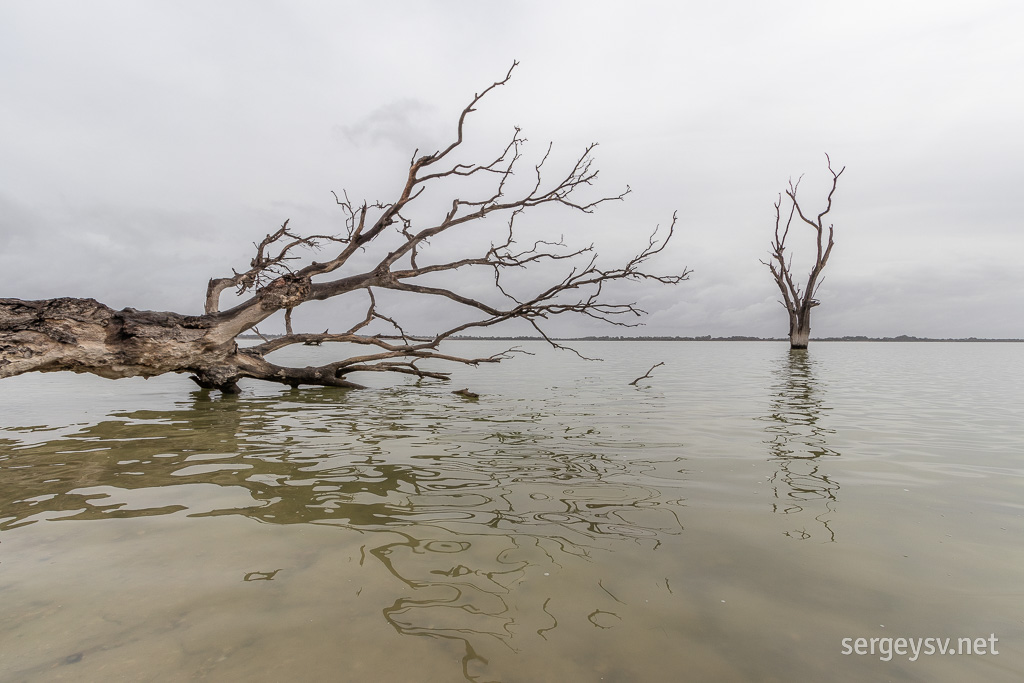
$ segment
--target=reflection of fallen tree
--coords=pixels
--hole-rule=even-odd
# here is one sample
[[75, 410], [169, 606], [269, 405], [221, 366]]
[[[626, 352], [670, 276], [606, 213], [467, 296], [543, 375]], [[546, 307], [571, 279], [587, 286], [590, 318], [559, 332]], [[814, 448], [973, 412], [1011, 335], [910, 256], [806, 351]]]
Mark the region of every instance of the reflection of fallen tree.
[[[631, 483], [645, 469], [642, 450], [633, 442], [619, 444], [594, 430], [545, 429], [530, 419], [490, 422], [473, 417], [470, 434], [439, 404], [425, 410], [422, 390], [413, 404], [398, 391], [375, 396], [324, 389], [264, 398], [211, 399], [200, 393], [171, 411], [118, 413], [67, 436], [29, 443], [43, 434], [31, 433], [0, 456], [0, 532], [47, 519], [82, 521], [173, 514], [195, 518], [236, 515], [275, 525], [327, 524], [366, 535], [362, 564], [373, 561], [405, 587], [380, 607], [387, 622], [400, 634], [432, 637], [456, 644], [464, 654], [464, 676], [474, 680], [496, 651], [514, 653], [527, 638], [550, 639], [570, 607], [546, 578], [562, 573], [591, 578], [572, 592], [586, 601], [590, 628], [611, 628], [615, 622], [616, 599], [599, 585], [601, 559], [659, 546], [665, 536], [681, 533], [676, 501], [666, 500], [659, 489]], [[626, 448], [637, 454], [626, 462]]]
[[[771, 423], [765, 428], [771, 438], [767, 441], [771, 462], [778, 468], [769, 481], [774, 485], [775, 502], [773, 510], [783, 514], [799, 514], [806, 510], [814, 514], [814, 519], [824, 527], [830, 541], [835, 541], [835, 534], [830, 525], [840, 487], [825, 471], [823, 457], [840, 455], [828, 446], [828, 436], [835, 432], [822, 424], [822, 416], [827, 409], [818, 396], [820, 392], [812, 361], [805, 350], [790, 350], [777, 367], [774, 394], [769, 413], [764, 419]], [[786, 533], [801, 540], [812, 536], [805, 527]]]
[[[512, 640], [517, 630], [541, 634], [557, 626], [557, 619], [546, 610], [548, 599], [538, 606], [528, 598], [524, 600], [516, 590], [517, 585], [545, 574], [542, 569], [552, 569], [557, 546], [544, 538], [478, 534], [452, 536], [460, 540], [421, 539], [403, 532], [404, 541], [384, 544], [369, 551], [391, 574], [407, 585], [414, 594], [399, 599], [383, 610], [384, 617], [397, 631], [405, 635], [425, 636], [460, 642], [465, 653], [462, 659], [464, 677], [473, 681], [488, 660], [482, 656], [489, 644], [500, 643], [515, 652]], [[448, 537], [446, 530], [436, 528], [435, 532]], [[419, 533], [429, 528], [417, 527]]]
[[[328, 402], [313, 390], [283, 398], [211, 400], [197, 391], [192, 402], [170, 411], [120, 413], [64, 438], [11, 448], [0, 459], [5, 475], [0, 481], [0, 507], [6, 527], [16, 526], [43, 512], [75, 512], [73, 519], [145, 516], [187, 509], [179, 504], [147, 509], [104, 503], [111, 489], [156, 490], [195, 484], [243, 488], [251, 499], [249, 505], [200, 513], [209, 515], [240, 514], [273, 524], [332, 523], [359, 527], [446, 521], [507, 530], [558, 526], [573, 538], [570, 545], [605, 536], [653, 540], [666, 522], [649, 504], [659, 493], [643, 487], [604, 483], [599, 487], [584, 486], [612, 471], [620, 473], [624, 467], [576, 445], [561, 451], [543, 435], [522, 433], [515, 439], [495, 431], [495, 446], [466, 442], [455, 448], [443, 433], [445, 416], [408, 426], [404, 402], [386, 404], [373, 416], [357, 405], [350, 411], [340, 409], [350, 397], [333, 392]], [[673, 514], [668, 527], [680, 528]], [[531, 487], [525, 497], [521, 485]]]

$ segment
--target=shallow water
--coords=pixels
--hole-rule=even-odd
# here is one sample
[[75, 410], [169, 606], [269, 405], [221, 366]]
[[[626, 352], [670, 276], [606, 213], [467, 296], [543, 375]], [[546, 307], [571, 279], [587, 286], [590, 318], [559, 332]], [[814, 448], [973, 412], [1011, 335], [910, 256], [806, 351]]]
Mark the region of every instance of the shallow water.
[[[248, 383], [238, 398], [197, 392], [184, 377], [112, 381], [69, 375], [17, 377], [0, 385], [0, 681], [113, 680], [569, 681], [1020, 680], [1024, 675], [1024, 344], [817, 344], [804, 354], [777, 343], [584, 343], [578, 349], [606, 360], [590, 363], [528, 341], [520, 346], [534, 354], [493, 366], [458, 368], [452, 383], [414, 385], [374, 376], [368, 390], [282, 389]], [[894, 656], [843, 654], [843, 638], [990, 638], [999, 654]], [[454, 342], [461, 353], [491, 353], [500, 342]], [[450, 393], [465, 385], [482, 396], [474, 401]], [[302, 365], [319, 349], [289, 350]], [[664, 361], [637, 389], [628, 383]]]

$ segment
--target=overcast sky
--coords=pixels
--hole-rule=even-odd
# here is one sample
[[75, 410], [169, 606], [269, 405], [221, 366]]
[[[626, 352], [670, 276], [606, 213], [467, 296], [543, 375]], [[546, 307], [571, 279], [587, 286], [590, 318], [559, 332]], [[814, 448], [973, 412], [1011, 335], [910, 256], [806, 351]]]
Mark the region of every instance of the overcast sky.
[[[820, 210], [827, 184], [826, 151], [843, 173], [831, 216], [837, 239], [812, 323], [812, 335], [1024, 337], [1024, 40], [1024, 4], [1016, 1], [706, 2], [210, 2], [7, 1], [0, 3], [0, 297], [90, 296], [113, 306], [200, 313], [207, 279], [247, 267], [254, 242], [289, 218], [294, 229], [307, 233], [338, 232], [343, 222], [330, 191], [372, 201], [393, 199], [413, 150], [430, 151], [446, 144], [468, 99], [520, 62], [511, 82], [484, 101], [466, 129], [475, 148], [490, 153], [518, 124], [535, 155], [554, 141], [557, 161], [565, 161], [596, 140], [602, 191], [614, 195], [630, 184], [630, 197], [584, 218], [546, 213], [552, 232], [580, 245], [595, 242], [612, 257], [679, 213], [678, 233], [658, 269], [693, 268], [691, 280], [673, 288], [638, 288], [633, 294], [651, 314], [639, 334], [785, 336], [787, 324], [774, 283], [759, 259], [765, 257], [773, 225], [773, 203], [789, 178], [805, 174], [800, 193], [811, 210]], [[430, 311], [405, 310], [407, 329], [417, 330]], [[618, 334], [622, 331], [580, 324], [578, 333]]]

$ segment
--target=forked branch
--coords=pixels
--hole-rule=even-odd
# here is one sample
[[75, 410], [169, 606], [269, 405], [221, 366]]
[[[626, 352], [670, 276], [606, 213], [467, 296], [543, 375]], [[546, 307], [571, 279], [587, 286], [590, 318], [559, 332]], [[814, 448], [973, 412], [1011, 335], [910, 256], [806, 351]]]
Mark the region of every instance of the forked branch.
[[[0, 315], [0, 377], [38, 369], [71, 369], [112, 376], [152, 375], [167, 372], [188, 372], [200, 386], [234, 391], [240, 378], [248, 377], [291, 385], [357, 386], [347, 378], [359, 372], [392, 372], [424, 378], [444, 378], [443, 365], [493, 363], [509, 357], [515, 349], [485, 356], [459, 355], [443, 342], [514, 320], [521, 320], [558, 348], [545, 327], [556, 316], [574, 315], [622, 326], [636, 326], [644, 313], [634, 301], [613, 299], [607, 285], [621, 280], [675, 285], [689, 278], [688, 268], [664, 275], [651, 269], [652, 262], [665, 251], [675, 231], [676, 215], [664, 233], [656, 228], [635, 254], [609, 261], [599, 257], [590, 243], [571, 247], [560, 232], [522, 238], [524, 215], [544, 206], [589, 214], [606, 202], [625, 200], [630, 188], [608, 194], [595, 193], [598, 176], [592, 143], [559, 173], [549, 144], [530, 161], [526, 140], [519, 128], [479, 164], [457, 160], [455, 152], [468, 137], [470, 116], [489, 93], [510, 82], [515, 62], [504, 76], [474, 96], [461, 112], [450, 144], [430, 154], [415, 153], [390, 199], [354, 203], [345, 192], [333, 195], [343, 217], [339, 234], [301, 235], [287, 221], [254, 245], [255, 253], [246, 269], [208, 281], [203, 317], [133, 311], [114, 312], [94, 302], [67, 309], [89, 311], [89, 345], [69, 343], [53, 336], [11, 336], [5, 326], [30, 325], [59, 334], [45, 305], [31, 309], [38, 318]], [[331, 320], [322, 333], [295, 331], [302, 326], [302, 305], [365, 291], [365, 297], [347, 309], [355, 319]], [[315, 366], [292, 368], [270, 362], [268, 355], [295, 344], [312, 346], [341, 345], [349, 357]], [[396, 296], [419, 298], [457, 311], [447, 329], [421, 334], [424, 318], [440, 319], [432, 310], [406, 321], [384, 305]], [[241, 349], [235, 339], [279, 313], [286, 333]], [[494, 241], [474, 253], [464, 249], [477, 234], [497, 227]], [[233, 307], [221, 311], [221, 296], [232, 287], [239, 299]], [[457, 273], [480, 271], [480, 277], [469, 286]], [[511, 277], [526, 270], [531, 278]], [[83, 360], [81, 347], [94, 355]], [[22, 343], [29, 337], [38, 348]]]
[[[794, 183], [791, 179], [785, 192], [788, 202], [788, 209], [783, 220], [783, 201], [781, 193], [774, 205], [775, 215], [774, 237], [770, 245], [770, 259], [760, 262], [768, 267], [782, 295], [781, 303], [789, 316], [791, 344], [793, 348], [806, 348], [810, 329], [810, 311], [820, 303], [815, 297], [822, 281], [821, 274], [829, 259], [834, 245], [834, 228], [831, 223], [825, 226], [824, 219], [832, 210], [833, 197], [845, 167], [836, 172], [833, 168], [829, 157], [826, 153], [827, 167], [832, 179], [824, 209], [810, 219], [801, 206], [797, 196], [801, 178]], [[803, 286], [794, 281], [792, 270], [792, 256], [786, 252], [786, 242], [795, 218], [814, 229], [816, 242], [815, 259], [810, 269], [806, 282]]]

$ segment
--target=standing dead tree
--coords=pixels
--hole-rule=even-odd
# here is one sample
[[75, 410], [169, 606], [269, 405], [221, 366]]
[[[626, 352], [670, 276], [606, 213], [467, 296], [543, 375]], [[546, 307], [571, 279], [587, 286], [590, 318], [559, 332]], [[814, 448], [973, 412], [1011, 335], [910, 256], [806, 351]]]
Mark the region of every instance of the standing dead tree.
[[[665, 276], [647, 272], [648, 261], [663, 251], [674, 233], [675, 217], [664, 235], [656, 228], [639, 252], [611, 267], [600, 264], [592, 246], [570, 248], [557, 238], [517, 243], [517, 220], [525, 211], [549, 204], [589, 214], [603, 202], [623, 199], [629, 192], [589, 199], [579, 197], [598, 180], [590, 146], [553, 183], [543, 176], [551, 148], [520, 179], [512, 176], [522, 166], [524, 139], [518, 127], [496, 158], [479, 164], [456, 161], [456, 152], [463, 144], [466, 119], [489, 92], [509, 82], [515, 63], [506, 76], [475, 96], [459, 117], [453, 141], [441, 151], [413, 157], [397, 195], [389, 202], [355, 204], [344, 195], [335, 199], [346, 219], [342, 234], [301, 236], [287, 222], [259, 242], [248, 270], [209, 280], [203, 316], [127, 309], [116, 311], [92, 299], [64, 298], [33, 301], [0, 298], [0, 379], [30, 372], [72, 371], [116, 378], [186, 372], [201, 387], [236, 393], [239, 379], [250, 378], [292, 385], [358, 387], [348, 376], [361, 372], [389, 372], [444, 379], [448, 373], [419, 366], [424, 360], [475, 365], [507, 359], [509, 351], [486, 357], [465, 357], [440, 349], [445, 339], [520, 319], [554, 345], [542, 324], [556, 316], [574, 314], [628, 326], [644, 313], [633, 303], [608, 301], [607, 286], [615, 281], [651, 281], [673, 285], [687, 279], [689, 270]], [[448, 330], [426, 336], [409, 335], [393, 316], [386, 315], [378, 298], [381, 291], [453, 303], [468, 314]], [[343, 332], [299, 333], [292, 330], [292, 311], [302, 304], [360, 294], [365, 315]], [[272, 352], [294, 344], [319, 345], [330, 342], [366, 351], [316, 367], [284, 367], [267, 359]], [[502, 217], [497, 238], [474, 255], [448, 259], [433, 245], [444, 238], [456, 246], [473, 242], [467, 238], [496, 223], [482, 221], [493, 214]], [[279, 312], [283, 317], [286, 334], [243, 349], [235, 339]], [[470, 288], [456, 286], [444, 276], [470, 270], [482, 271]], [[221, 294], [232, 287], [244, 299], [227, 310], [220, 310]], [[295, 263], [302, 248], [317, 249], [324, 257], [300, 267]], [[526, 269], [532, 274], [527, 285], [510, 281], [505, 274]], [[450, 199], [427, 220], [440, 192]], [[432, 203], [417, 201], [429, 188]], [[490, 292], [479, 293], [489, 280]]]
[[[806, 349], [809, 341], [811, 309], [821, 303], [814, 298], [821, 283], [821, 273], [826, 265], [833, 247], [833, 225], [824, 226], [823, 219], [831, 210], [833, 196], [836, 190], [839, 178], [845, 167], [837, 172], [833, 170], [830, 159], [826, 153], [828, 169], [832, 176], [832, 184], [828, 194], [825, 208], [813, 219], [806, 216], [797, 200], [797, 193], [801, 178], [795, 183], [791, 180], [785, 193], [790, 204], [787, 218], [784, 225], [781, 218], [783, 201], [781, 194], [775, 205], [775, 230], [770, 252], [770, 261], [760, 261], [768, 267], [782, 295], [781, 304], [786, 308], [789, 319], [789, 336], [792, 349]], [[786, 241], [795, 217], [799, 217], [800, 221], [810, 226], [816, 233], [816, 256], [805, 286], [801, 286], [794, 281], [792, 273], [792, 256], [786, 254]]]

